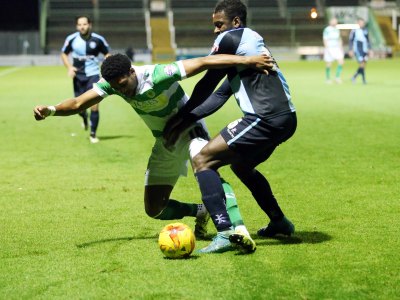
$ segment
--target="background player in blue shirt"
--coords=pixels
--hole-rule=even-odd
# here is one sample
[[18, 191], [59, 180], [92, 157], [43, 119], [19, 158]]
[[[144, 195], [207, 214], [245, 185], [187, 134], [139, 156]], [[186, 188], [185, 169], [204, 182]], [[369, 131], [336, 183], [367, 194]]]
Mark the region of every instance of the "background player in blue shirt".
[[358, 75], [361, 75], [362, 77], [363, 84], [366, 84], [365, 71], [366, 63], [368, 59], [368, 56], [370, 53], [371, 46], [370, 46], [368, 30], [367, 30], [365, 21], [361, 17], [358, 21], [359, 28], [354, 29], [350, 32], [349, 39], [349, 54], [351, 57], [355, 57], [359, 65], [358, 69], [352, 78], [353, 83], [355, 82]]
[[[295, 109], [292, 104], [288, 85], [283, 75], [276, 64], [268, 76], [245, 67], [235, 67], [219, 70], [208, 70], [204, 77], [198, 82], [189, 101], [169, 122], [164, 131], [167, 146], [173, 145], [181, 131], [198, 118], [192, 110], [201, 104], [210, 103], [209, 113], [220, 107], [233, 93], [243, 113], [243, 117], [230, 123], [199, 152], [193, 162], [203, 201], [218, 232], [210, 245], [200, 250], [200, 253], [213, 253], [231, 250], [232, 244], [241, 247], [251, 242], [251, 238], [241, 231], [234, 231], [225, 207], [222, 188], [217, 171], [220, 166], [231, 165], [232, 170], [251, 192], [258, 204], [270, 219], [269, 224], [258, 231], [258, 235], [271, 237], [277, 234], [291, 235], [294, 231], [294, 225], [285, 217], [274, 196], [267, 180], [255, 167], [269, 158], [277, 146], [291, 137], [294, 133], [297, 125]], [[233, 54], [245, 56], [264, 53], [271, 56], [261, 36], [246, 26], [247, 7], [238, 0], [222, 0], [216, 4], [213, 16], [214, 32], [217, 36], [211, 54]], [[228, 77], [217, 91], [209, 98], [214, 89], [225, 75]]]
[[[106, 58], [109, 54], [110, 49], [108, 44], [105, 39], [101, 35], [91, 32], [92, 26], [92, 22], [88, 16], [78, 16], [76, 19], [76, 27], [77, 31], [67, 37], [63, 46], [61, 57], [64, 64], [68, 70], [68, 74], [73, 80], [74, 93], [75, 97], [80, 95], [92, 88], [93, 84], [97, 82], [100, 78], [99, 60], [98, 57], [101, 52]], [[97, 104], [91, 107], [90, 120], [90, 139], [91, 143], [96, 143], [100, 140], [96, 137], [96, 133], [99, 121], [99, 106]], [[83, 125], [86, 131], [88, 128], [88, 116], [86, 110], [80, 113], [80, 115], [83, 119]], [[71, 64], [69, 57], [70, 52], [72, 55], [73, 63]]]

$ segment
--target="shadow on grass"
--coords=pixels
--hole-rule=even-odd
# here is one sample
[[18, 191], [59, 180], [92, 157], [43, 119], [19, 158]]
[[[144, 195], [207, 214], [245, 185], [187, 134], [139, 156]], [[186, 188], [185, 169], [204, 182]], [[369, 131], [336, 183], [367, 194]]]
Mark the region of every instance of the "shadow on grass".
[[129, 237], [111, 238], [98, 240], [84, 243], [78, 244], [76, 244], [76, 247], [82, 249], [80, 248], [85, 248], [97, 245], [99, 244], [117, 242], [123, 241], [140, 240], [149, 239], [153, 239], [157, 238], [155, 236], [137, 237], [131, 236], [133, 237]]
[[133, 138], [136, 136], [132, 135], [118, 135], [110, 136], [112, 135], [106, 136], [100, 135], [99, 138], [101, 140], [111, 140], [125, 138]]
[[[332, 238], [331, 236], [325, 233], [316, 231], [309, 232], [305, 231], [297, 231], [294, 235], [290, 237], [282, 236], [278, 236], [271, 238], [252, 237], [256, 240], [257, 246], [266, 245], [299, 244], [303, 243], [308, 244], [316, 244], [325, 242], [331, 240]], [[139, 237], [132, 236], [128, 237], [112, 238], [97, 240], [79, 244], [75, 244], [77, 248], [81, 249], [106, 243], [111, 243], [116, 242], [136, 240], [154, 239], [158, 238], [155, 236], [151, 236]], [[207, 235], [205, 238], [200, 240], [206, 241], [212, 240], [213, 235]], [[192, 255], [188, 259], [193, 257], [197, 257]]]
[[[301, 244], [299, 243], [315, 244], [320, 243], [331, 240], [332, 238], [331, 236], [325, 233], [316, 231], [309, 232], [305, 231], [296, 231], [294, 235], [290, 237], [284, 236], [278, 236], [271, 238], [265, 238], [257, 236], [252, 234], [253, 239], [257, 240], [257, 244]], [[211, 241], [215, 235], [208, 234], [203, 238], [198, 240], [207, 241]]]
[[195, 260], [200, 258], [200, 256], [195, 254], [191, 254], [191, 255], [187, 257], [177, 258], [172, 258], [164, 257], [164, 260], [174, 261], [185, 260]]
[[296, 231], [294, 235], [290, 237], [282, 236], [278, 236], [271, 238], [263, 238], [257, 237], [257, 245], [270, 245], [293, 244], [299, 244], [303, 243], [308, 244], [316, 244], [325, 242], [331, 240], [332, 236], [322, 232], [314, 231], [309, 232], [305, 231]]

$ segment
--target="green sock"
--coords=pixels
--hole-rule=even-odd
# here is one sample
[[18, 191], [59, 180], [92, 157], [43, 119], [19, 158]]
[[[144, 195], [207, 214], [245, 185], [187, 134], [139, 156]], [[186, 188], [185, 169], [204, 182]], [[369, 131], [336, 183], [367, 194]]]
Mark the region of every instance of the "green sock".
[[338, 65], [336, 71], [336, 78], [340, 78], [340, 77], [342, 70], [342, 65]]
[[325, 72], [326, 70], [326, 79], [329, 80], [330, 80], [330, 67], [326, 67]]
[[191, 216], [195, 217], [197, 213], [197, 204], [192, 204], [180, 202], [172, 199], [171, 198], [168, 202], [167, 207], [157, 216], [153, 218], [163, 220], [168, 220], [181, 219], [186, 216]]
[[236, 197], [232, 188], [229, 183], [228, 183], [223, 179], [221, 177], [221, 180], [226, 199], [226, 205], [229, 217], [231, 221], [233, 226], [235, 227], [239, 225], [244, 225], [244, 223], [238, 207]]

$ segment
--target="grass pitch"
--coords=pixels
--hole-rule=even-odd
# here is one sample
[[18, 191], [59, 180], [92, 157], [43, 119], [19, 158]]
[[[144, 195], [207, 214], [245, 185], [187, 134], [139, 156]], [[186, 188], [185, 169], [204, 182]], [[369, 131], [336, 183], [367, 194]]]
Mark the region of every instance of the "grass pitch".
[[[400, 202], [400, 147], [399, 60], [369, 61], [367, 68], [368, 85], [352, 84], [349, 79], [357, 67], [353, 61], [345, 62], [342, 85], [326, 85], [323, 62], [282, 62], [281, 67], [289, 83], [298, 114], [298, 130], [292, 139], [280, 146], [270, 159], [258, 169], [267, 176], [285, 213], [296, 225], [296, 233], [292, 238], [262, 239], [255, 236], [256, 231], [268, 221], [248, 192], [227, 167], [221, 169], [222, 174], [234, 187], [244, 219], [258, 246], [255, 254], [244, 256], [231, 252], [218, 255], [194, 256], [186, 260], [168, 260], [163, 258], [157, 244], [158, 231], [169, 222], [153, 220], [145, 215], [142, 197], [146, 163], [153, 141], [150, 133], [135, 112], [118, 97], [110, 97], [100, 105], [101, 119], [98, 133], [101, 143], [94, 145], [89, 144], [88, 133], [81, 130], [79, 117], [53, 117], [41, 122], [33, 121], [32, 107], [37, 104], [54, 104], [72, 95], [72, 85], [63, 67], [0, 68], [0, 190], [0, 299], [312, 299], [400, 299], [400, 256], [399, 252]], [[208, 127], [213, 134], [241, 114], [232, 99], [220, 111], [206, 119]], [[200, 203], [200, 195], [193, 174], [181, 179], [172, 194], [177, 199]], [[181, 82], [189, 95], [198, 77]], [[193, 227], [194, 219], [184, 218], [183, 222]], [[209, 242], [197, 241], [196, 249], [204, 246]], [[216, 232], [210, 223], [210, 234]]]

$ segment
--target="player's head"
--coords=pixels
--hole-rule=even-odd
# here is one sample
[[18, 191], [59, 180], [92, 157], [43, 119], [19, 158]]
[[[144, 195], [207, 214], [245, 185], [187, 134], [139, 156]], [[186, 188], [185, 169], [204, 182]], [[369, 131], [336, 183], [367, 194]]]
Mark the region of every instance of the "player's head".
[[137, 79], [136, 74], [130, 60], [126, 55], [118, 53], [110, 56], [105, 59], [101, 67], [101, 74], [104, 79], [109, 83], [110, 83], [111, 87], [120, 93], [128, 97], [134, 96], [136, 90], [137, 84]]
[[92, 27], [92, 23], [90, 17], [85, 15], [80, 15], [75, 18], [76, 28], [80, 33], [82, 36], [86, 36], [89, 35]]
[[332, 26], [334, 27], [337, 26], [338, 22], [338, 21], [334, 16], [333, 18], [331, 18], [329, 23], [331, 27]]
[[358, 24], [360, 28], [364, 28], [366, 24], [364, 19], [362, 18], [358, 18]]
[[245, 27], [246, 25], [247, 13], [247, 9], [245, 5], [239, 0], [220, 0], [216, 5], [213, 15], [214, 33], [219, 34], [223, 32], [234, 28]]

